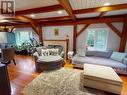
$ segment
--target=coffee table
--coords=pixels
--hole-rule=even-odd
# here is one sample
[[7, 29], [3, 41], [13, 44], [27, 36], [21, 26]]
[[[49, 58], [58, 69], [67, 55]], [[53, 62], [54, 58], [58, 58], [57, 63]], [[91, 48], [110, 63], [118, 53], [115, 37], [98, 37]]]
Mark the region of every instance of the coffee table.
[[123, 82], [122, 81], [115, 71], [110, 67], [97, 65], [89, 64], [84, 64], [84, 70], [82, 78], [83, 76], [83, 84], [84, 86], [98, 89], [106, 91], [111, 93], [120, 94], [121, 92]]

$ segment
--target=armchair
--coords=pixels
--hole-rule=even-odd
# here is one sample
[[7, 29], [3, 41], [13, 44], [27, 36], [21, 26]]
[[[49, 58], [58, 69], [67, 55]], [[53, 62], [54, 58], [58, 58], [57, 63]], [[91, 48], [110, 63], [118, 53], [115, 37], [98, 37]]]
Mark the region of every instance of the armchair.
[[16, 66], [16, 63], [14, 59], [15, 52], [14, 48], [5, 48], [1, 50], [0, 62], [4, 64], [9, 64], [12, 60]]

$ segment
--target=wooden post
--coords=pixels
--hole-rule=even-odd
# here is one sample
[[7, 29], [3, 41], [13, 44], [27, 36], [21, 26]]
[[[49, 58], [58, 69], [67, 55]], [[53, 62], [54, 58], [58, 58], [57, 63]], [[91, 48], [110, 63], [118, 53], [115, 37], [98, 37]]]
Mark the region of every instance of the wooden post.
[[43, 35], [42, 31], [43, 33], [41, 25], [38, 25], [39, 34], [39, 38], [40, 42], [44, 43], [43, 42], [43, 38], [42, 33]]
[[124, 22], [123, 26], [122, 35], [120, 43], [119, 51], [121, 52], [125, 52], [126, 45], [127, 37], [127, 22]]
[[77, 34], [77, 25], [74, 25], [73, 28], [73, 50], [75, 54], [76, 50], [76, 44], [77, 40], [76, 42]]

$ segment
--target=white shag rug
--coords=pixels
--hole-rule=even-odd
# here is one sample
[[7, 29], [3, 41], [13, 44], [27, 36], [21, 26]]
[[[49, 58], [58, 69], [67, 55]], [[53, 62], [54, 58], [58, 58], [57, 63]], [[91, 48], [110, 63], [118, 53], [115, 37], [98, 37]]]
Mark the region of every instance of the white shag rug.
[[42, 73], [30, 83], [25, 87], [21, 93], [24, 95], [107, 95], [104, 92], [99, 90], [87, 88], [82, 85], [80, 77], [81, 73], [81, 71], [72, 69], [61, 68], [61, 69], [53, 71], [48, 72], [44, 72]]

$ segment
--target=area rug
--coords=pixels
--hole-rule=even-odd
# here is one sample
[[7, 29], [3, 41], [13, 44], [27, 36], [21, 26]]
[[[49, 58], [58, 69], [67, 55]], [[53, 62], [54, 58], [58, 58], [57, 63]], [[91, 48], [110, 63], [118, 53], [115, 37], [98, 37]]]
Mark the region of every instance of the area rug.
[[48, 72], [44, 72], [42, 73], [30, 83], [25, 87], [21, 93], [24, 95], [107, 95], [104, 92], [99, 90], [87, 88], [82, 85], [80, 78], [81, 71], [72, 69], [68, 69], [62, 68], [61, 69], [53, 71]]

